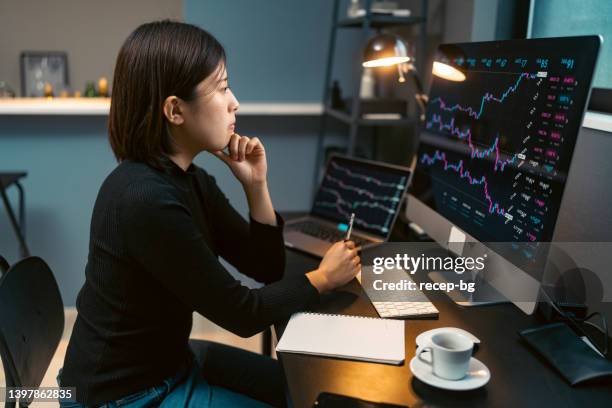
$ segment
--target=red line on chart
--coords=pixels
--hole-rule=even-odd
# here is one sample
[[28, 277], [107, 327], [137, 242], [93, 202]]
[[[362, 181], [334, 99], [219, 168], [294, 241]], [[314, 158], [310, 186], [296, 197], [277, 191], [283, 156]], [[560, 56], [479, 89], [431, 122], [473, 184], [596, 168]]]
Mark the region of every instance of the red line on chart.
[[472, 143], [472, 134], [470, 128], [462, 132], [459, 127], [454, 126], [455, 120], [454, 116], [449, 123], [445, 124], [442, 121], [441, 115], [432, 114], [432, 120], [426, 123], [426, 128], [428, 129], [432, 128], [435, 124], [438, 124], [438, 130], [442, 131], [446, 130], [450, 130], [451, 134], [458, 137], [460, 139], [466, 139], [471, 152], [470, 155], [473, 158], [477, 157], [480, 158], [489, 157], [493, 152], [495, 153], [494, 170], [498, 170], [503, 171], [506, 165], [514, 162], [517, 157], [515, 153], [511, 159], [501, 159], [501, 154], [499, 150], [499, 136], [496, 137], [492, 145], [488, 149], [480, 150]]
[[488, 190], [488, 183], [486, 178], [484, 175], [479, 179], [475, 179], [471, 174], [469, 170], [464, 169], [462, 160], [455, 164], [449, 163], [444, 152], [436, 151], [432, 157], [424, 153], [420, 161], [428, 165], [432, 165], [438, 161], [442, 161], [444, 164], [444, 170], [452, 169], [460, 175], [460, 178], [468, 178], [470, 185], [482, 184], [484, 189], [485, 199], [489, 203], [488, 212], [491, 213], [496, 213], [503, 216], [505, 211], [499, 204], [493, 200]]

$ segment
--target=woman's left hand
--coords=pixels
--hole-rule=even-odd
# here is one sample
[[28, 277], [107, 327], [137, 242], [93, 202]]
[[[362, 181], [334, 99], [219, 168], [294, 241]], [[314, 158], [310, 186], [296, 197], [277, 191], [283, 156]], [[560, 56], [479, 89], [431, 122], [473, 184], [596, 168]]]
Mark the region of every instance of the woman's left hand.
[[213, 152], [213, 154], [219, 158], [227, 164], [235, 176], [241, 183], [245, 187], [249, 187], [266, 182], [267, 170], [267, 164], [265, 150], [263, 145], [257, 137], [251, 138], [234, 133], [231, 137], [228, 147], [229, 154], [222, 151]]

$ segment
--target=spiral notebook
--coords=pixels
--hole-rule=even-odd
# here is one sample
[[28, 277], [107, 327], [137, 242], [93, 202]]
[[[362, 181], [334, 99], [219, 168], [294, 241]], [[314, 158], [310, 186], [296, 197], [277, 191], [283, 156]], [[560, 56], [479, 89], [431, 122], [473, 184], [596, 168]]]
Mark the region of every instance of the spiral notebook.
[[404, 321], [355, 316], [312, 313], [296, 313], [291, 317], [281, 338], [276, 347], [277, 352], [309, 354], [389, 364], [400, 365], [405, 359]]

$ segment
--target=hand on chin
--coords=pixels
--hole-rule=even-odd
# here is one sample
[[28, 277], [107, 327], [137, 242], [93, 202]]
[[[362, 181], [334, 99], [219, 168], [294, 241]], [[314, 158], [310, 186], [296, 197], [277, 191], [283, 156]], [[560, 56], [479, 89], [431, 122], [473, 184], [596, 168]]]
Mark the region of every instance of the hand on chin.
[[212, 153], [228, 165], [230, 169], [235, 176], [245, 187], [249, 187], [259, 183], [263, 183], [266, 181], [267, 169], [267, 164], [264, 146], [257, 137], [251, 138], [233, 133], [230, 138], [227, 148], [227, 152], [220, 150]]

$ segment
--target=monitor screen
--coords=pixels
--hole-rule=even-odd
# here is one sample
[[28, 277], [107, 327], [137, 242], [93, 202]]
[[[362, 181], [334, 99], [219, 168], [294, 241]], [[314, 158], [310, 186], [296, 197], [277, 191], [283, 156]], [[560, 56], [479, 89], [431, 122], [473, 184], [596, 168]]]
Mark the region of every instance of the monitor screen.
[[380, 237], [387, 238], [398, 213], [400, 205], [410, 179], [411, 171], [407, 168], [368, 161], [337, 157], [332, 157], [329, 162], [321, 184], [315, 198], [311, 214], [338, 222], [340, 231], [347, 228], [351, 213], [355, 213], [354, 227]]
[[416, 159], [415, 175], [410, 193], [452, 223], [481, 242], [517, 242], [515, 249], [527, 260], [534, 258], [537, 252], [537, 242], [551, 241], [577, 137], [589, 93], [600, 42], [599, 36], [556, 38], [442, 45], [436, 59], [464, 74], [446, 78], [434, 75]]

